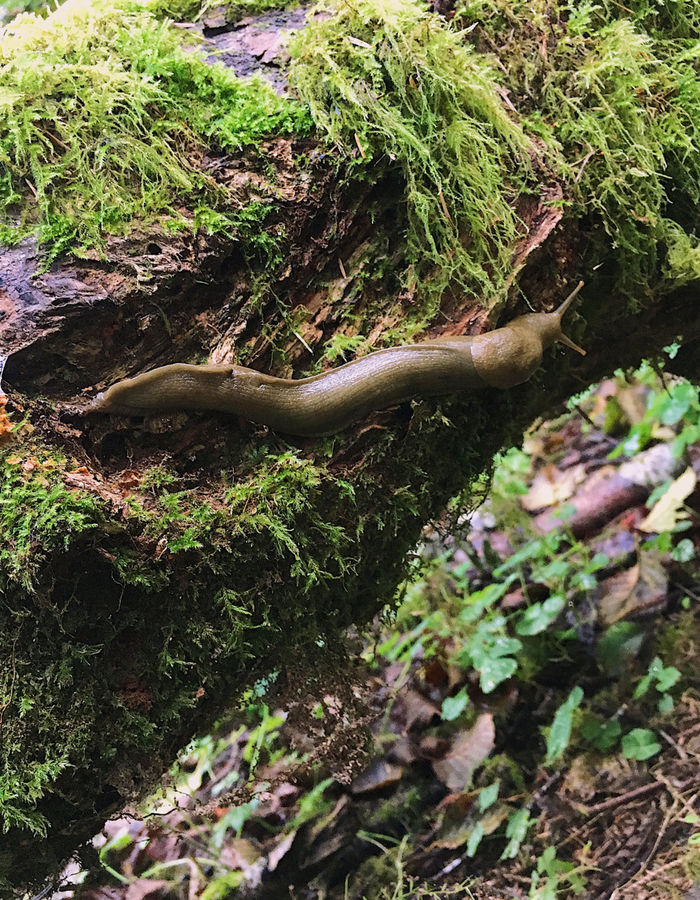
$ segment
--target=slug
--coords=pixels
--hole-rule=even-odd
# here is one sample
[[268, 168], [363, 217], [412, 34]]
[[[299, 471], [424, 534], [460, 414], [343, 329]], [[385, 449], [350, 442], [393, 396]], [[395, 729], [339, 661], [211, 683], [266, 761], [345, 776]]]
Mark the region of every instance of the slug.
[[237, 365], [224, 366], [173, 364], [119, 382], [94, 398], [93, 410], [121, 415], [147, 415], [170, 410], [215, 410], [239, 415], [280, 432], [304, 436], [320, 436], [339, 432], [369, 412], [403, 403], [417, 396], [430, 397], [491, 386], [506, 389], [528, 380], [541, 364], [543, 351], [558, 341], [584, 355], [583, 351], [561, 332], [561, 318], [583, 285], [582, 281], [555, 312], [524, 314], [503, 327], [477, 336], [461, 336], [432, 339], [422, 343], [379, 350], [324, 373], [298, 380], [277, 378]]

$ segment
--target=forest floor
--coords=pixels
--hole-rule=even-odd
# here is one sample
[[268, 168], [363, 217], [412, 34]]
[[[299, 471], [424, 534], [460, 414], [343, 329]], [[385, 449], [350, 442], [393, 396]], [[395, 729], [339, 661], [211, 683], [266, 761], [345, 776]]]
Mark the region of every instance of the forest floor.
[[[571, 406], [569, 413], [532, 431], [523, 449], [506, 453], [488, 486], [488, 498], [470, 518], [450, 510], [444, 522], [427, 530], [398, 612], [353, 641], [358, 657], [335, 686], [320, 685], [311, 698], [309, 674], [285, 672], [212, 735], [192, 743], [149, 804], [107, 823], [95, 842], [101, 863], [88, 873], [69, 868], [55, 896], [91, 900], [265, 898], [401, 900], [408, 897], [553, 900], [576, 895], [588, 900], [699, 899], [700, 895], [700, 669], [698, 665], [700, 578], [697, 561], [700, 548], [700, 407], [697, 390], [644, 369], [633, 378], [609, 381]], [[351, 765], [364, 742], [368, 756], [361, 772]]]

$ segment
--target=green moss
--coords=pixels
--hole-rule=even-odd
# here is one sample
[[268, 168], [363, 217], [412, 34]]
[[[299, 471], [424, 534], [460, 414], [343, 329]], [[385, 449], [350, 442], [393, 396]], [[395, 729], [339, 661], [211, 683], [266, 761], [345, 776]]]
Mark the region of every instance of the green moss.
[[[672, 261], [664, 259], [665, 248], [677, 242], [677, 219], [687, 231], [695, 232], [700, 222], [697, 212], [700, 157], [700, 93], [698, 82], [700, 4], [696, 2], [660, 4], [645, 2], [627, 4], [562, 2], [532, 7], [531, 3], [475, 0], [462, 5], [458, 22], [478, 34], [488, 35], [488, 52], [497, 48], [509, 57], [505, 85], [523, 118], [523, 128], [543, 137], [552, 167], [563, 181], [572, 214], [588, 218], [592, 240], [588, 263], [593, 270], [603, 263], [602, 276], [638, 308], [643, 294], [665, 289], [658, 276], [663, 265], [667, 288], [674, 280]], [[617, 250], [613, 261], [610, 256], [610, 244]]]
[[[105, 503], [94, 494], [65, 487], [71, 462], [36, 445], [32, 456], [2, 455], [0, 578], [3, 599], [0, 608], [0, 710], [4, 719], [0, 735], [0, 822], [4, 829], [27, 829], [40, 834], [46, 829], [45, 806], [57, 791], [67, 805], [78, 803], [83, 778], [105, 778], [104, 771], [145, 756], [158, 768], [164, 733], [172, 735], [185, 713], [192, 719], [198, 690], [220, 699], [245, 688], [248, 661], [275, 668], [294, 645], [315, 644], [334, 615], [322, 610], [323, 585], [342, 576], [352, 562], [339, 508], [352, 505], [352, 489], [293, 451], [253, 461], [235, 484], [213, 493], [177, 488], [170, 472], [151, 470], [140, 494], [133, 496], [122, 525], [107, 522]], [[143, 606], [145, 596], [158, 627], [152, 628]], [[60, 786], [63, 771], [71, 770], [71, 787]]]
[[478, 291], [490, 302], [503, 290], [512, 246], [517, 232], [517, 218], [507, 197], [521, 188], [529, 170], [526, 153], [531, 144], [503, 106], [493, 73], [438, 16], [427, 12], [421, 4], [407, 0], [364, 0], [330, 7], [331, 17], [310, 23], [290, 46], [294, 60], [290, 79], [308, 105], [316, 123], [347, 157], [356, 157], [357, 168], [371, 172], [382, 159], [395, 161], [405, 178], [409, 256], [415, 267], [415, 280], [431, 279], [422, 289], [432, 315], [446, 285]]
[[225, 10], [226, 21], [235, 22], [245, 17], [259, 15], [270, 10], [279, 10], [285, 8], [293, 8], [301, 4], [294, 2], [285, 4], [279, 0], [224, 0], [220, 3], [210, 0], [149, 0], [148, 6], [151, 11], [160, 18], [167, 16], [177, 22], [196, 22], [202, 19], [214, 7], [222, 6]]
[[[535, 156], [563, 186], [567, 211], [587, 222], [590, 241], [589, 268], [605, 263], [599, 276], [612, 282], [633, 306], [639, 306], [641, 293], [659, 290], [685, 276], [673, 268], [678, 227], [694, 233], [700, 226], [697, 207], [700, 202], [700, 95], [698, 30], [700, 3], [637, 3], [625, 6], [613, 2], [536, 4], [500, 0], [474, 0], [459, 7], [456, 19], [476, 48], [465, 47], [465, 36], [411, 0], [367, 0], [359, 4], [337, 3], [326, 20], [312, 23], [293, 42], [292, 80], [318, 125], [353, 163], [356, 177], [368, 177], [389, 159], [402, 171], [408, 220], [407, 237], [413, 270], [404, 272], [404, 285], [418, 284], [419, 305], [403, 311], [402, 324], [386, 337], [390, 344], [426, 327], [447, 285], [479, 292], [488, 306], [502, 294], [519, 228], [511, 199], [535, 184], [527, 160]], [[614, 272], [609, 258], [610, 243], [615, 247]], [[507, 58], [507, 68], [494, 54]]]
[[74, 541], [105, 522], [102, 512], [102, 506], [87, 495], [67, 489], [60, 476], [67, 466], [67, 459], [54, 451], [48, 452], [38, 447], [38, 455], [22, 459], [6, 451], [0, 458], [0, 532], [4, 536], [0, 548], [0, 590], [7, 591], [14, 582], [28, 592], [39, 590], [46, 574], [43, 569], [46, 560], [56, 551], [69, 551]]
[[220, 64], [210, 66], [197, 53], [184, 51], [182, 34], [166, 22], [159, 22], [143, 5], [127, 0], [115, 4], [70, 0], [45, 19], [27, 13], [14, 21], [0, 44], [0, 158], [4, 169], [0, 182], [0, 208], [3, 218], [2, 239], [8, 242], [33, 231], [50, 246], [52, 257], [65, 248], [78, 249], [101, 244], [104, 233], [122, 233], [136, 220], [151, 222], [157, 218], [170, 228], [206, 227], [233, 233], [259, 223], [267, 209], [237, 209], [224, 190], [199, 169], [198, 162], [207, 146], [230, 152], [257, 145], [265, 135], [307, 132], [310, 124], [304, 109], [294, 101], [280, 99], [264, 81], [237, 79]]

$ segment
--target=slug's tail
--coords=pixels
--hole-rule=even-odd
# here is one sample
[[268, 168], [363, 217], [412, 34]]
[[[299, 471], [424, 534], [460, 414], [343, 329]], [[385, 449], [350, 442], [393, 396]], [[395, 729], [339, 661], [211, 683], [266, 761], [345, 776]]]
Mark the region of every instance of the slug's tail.
[[[556, 314], [560, 321], [563, 316], [581, 289], [584, 285], [584, 281], [580, 281], [578, 285], [562, 303], [556, 311]], [[584, 356], [587, 352], [577, 345], [564, 334], [560, 332], [556, 339], [559, 342]]]

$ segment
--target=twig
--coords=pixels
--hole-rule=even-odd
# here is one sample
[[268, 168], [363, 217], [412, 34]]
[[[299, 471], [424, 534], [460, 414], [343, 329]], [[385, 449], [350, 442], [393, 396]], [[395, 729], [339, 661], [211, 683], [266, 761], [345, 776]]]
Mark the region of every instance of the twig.
[[590, 807], [583, 804], [577, 805], [577, 809], [582, 813], [588, 816], [612, 809], [643, 796], [665, 789], [665, 785], [659, 781], [655, 781], [632, 790], [628, 792], [601, 802]]
[[454, 228], [454, 223], [451, 217], [441, 188], [439, 188], [439, 199], [441, 203], [443, 211], [447, 219], [452, 227]]
[[293, 330], [293, 334], [308, 351], [309, 353], [313, 354], [313, 350], [311, 347], [298, 332], [294, 331]]
[[581, 165], [576, 177], [575, 180], [576, 184], [579, 181], [583, 173], [585, 167], [588, 161], [591, 157], [596, 151], [592, 149], [584, 158]]

